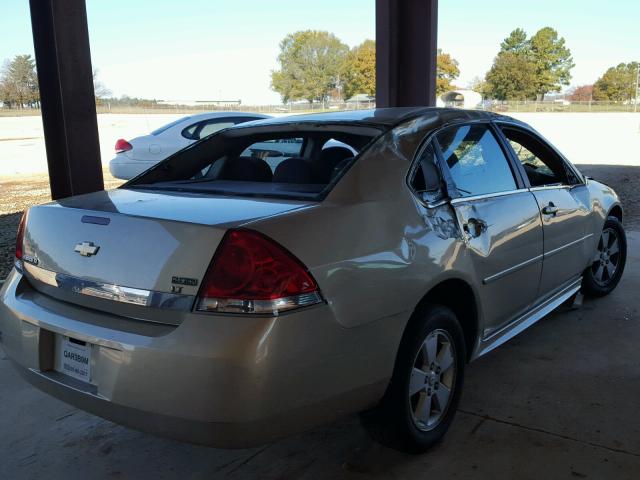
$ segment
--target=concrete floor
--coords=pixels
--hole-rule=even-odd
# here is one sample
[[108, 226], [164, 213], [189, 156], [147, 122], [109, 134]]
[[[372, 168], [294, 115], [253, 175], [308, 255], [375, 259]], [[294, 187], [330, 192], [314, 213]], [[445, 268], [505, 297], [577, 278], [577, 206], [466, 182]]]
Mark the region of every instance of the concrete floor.
[[49, 479], [154, 478], [202, 479], [206, 478], [279, 479], [306, 478], [507, 478], [511, 479], [594, 478], [636, 479], [640, 477], [640, 295], [640, 233], [629, 233], [629, 256], [626, 273], [617, 290], [607, 298], [586, 302], [577, 310], [557, 312], [468, 368], [464, 394], [459, 413], [445, 441], [426, 455], [416, 456], [405, 455], [374, 444], [354, 417], [256, 449], [228, 451], [191, 446], [132, 431], [74, 409], [35, 390], [18, 377], [0, 353], [0, 395], [0, 479], [45, 478]]

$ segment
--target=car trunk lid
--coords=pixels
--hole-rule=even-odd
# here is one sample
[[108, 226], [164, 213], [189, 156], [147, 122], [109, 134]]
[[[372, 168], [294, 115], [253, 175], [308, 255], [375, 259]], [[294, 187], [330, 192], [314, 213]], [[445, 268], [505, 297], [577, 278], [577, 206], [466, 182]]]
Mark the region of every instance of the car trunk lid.
[[128, 304], [128, 308], [144, 306], [193, 305], [185, 297], [194, 297], [216, 249], [228, 229], [244, 225], [255, 220], [313, 206], [309, 202], [167, 193], [129, 190], [115, 190], [84, 195], [34, 207], [29, 210], [24, 235], [24, 268], [34, 287], [63, 300], [86, 304], [87, 296], [100, 297], [89, 306], [112, 311], [114, 301]]

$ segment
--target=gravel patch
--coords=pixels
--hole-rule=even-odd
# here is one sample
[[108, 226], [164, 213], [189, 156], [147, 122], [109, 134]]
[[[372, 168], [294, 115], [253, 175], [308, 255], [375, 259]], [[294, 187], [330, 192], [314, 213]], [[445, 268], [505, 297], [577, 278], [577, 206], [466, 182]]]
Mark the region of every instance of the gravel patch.
[[[0, 281], [5, 279], [14, 264], [15, 241], [16, 233], [23, 211], [31, 206], [51, 202], [48, 174], [36, 174], [34, 175], [6, 176], [0, 176]], [[121, 185], [123, 181], [113, 178], [108, 170], [103, 170], [105, 188], [111, 189]]]
[[628, 230], [636, 230], [640, 229], [640, 166], [606, 165], [588, 165], [577, 165], [578, 169], [585, 175], [589, 176], [600, 182], [610, 186], [614, 189], [620, 198], [622, 206], [624, 210], [623, 223]]
[[15, 235], [22, 213], [16, 213], [12, 214], [6, 214], [0, 215], [0, 283], [5, 279], [12, 267], [14, 262], [15, 242]]

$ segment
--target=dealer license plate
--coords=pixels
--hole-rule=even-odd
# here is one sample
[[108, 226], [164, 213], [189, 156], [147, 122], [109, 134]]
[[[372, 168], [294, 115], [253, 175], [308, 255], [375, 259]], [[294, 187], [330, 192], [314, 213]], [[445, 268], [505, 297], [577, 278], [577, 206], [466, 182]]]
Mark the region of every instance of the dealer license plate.
[[61, 337], [57, 343], [56, 362], [56, 370], [73, 378], [89, 383], [91, 380], [91, 344], [67, 337]]

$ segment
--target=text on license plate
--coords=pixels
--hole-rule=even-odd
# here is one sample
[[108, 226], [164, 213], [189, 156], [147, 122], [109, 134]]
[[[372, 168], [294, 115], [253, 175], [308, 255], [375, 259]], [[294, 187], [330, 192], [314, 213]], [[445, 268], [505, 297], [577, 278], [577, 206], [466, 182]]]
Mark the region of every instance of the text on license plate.
[[91, 378], [91, 344], [66, 337], [60, 337], [57, 350], [57, 355], [56, 370], [79, 380], [86, 382], [90, 382]]

